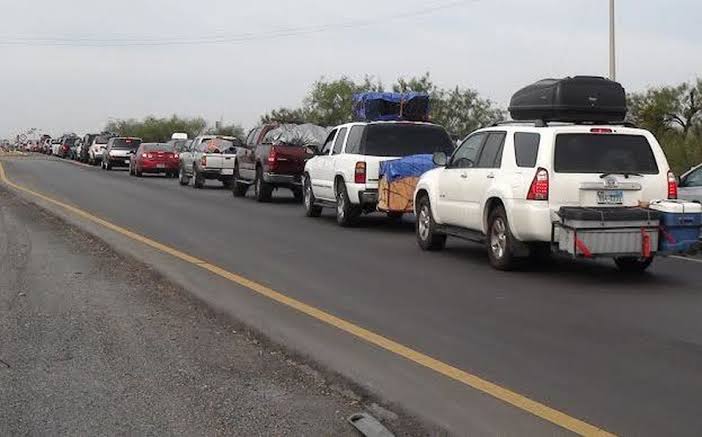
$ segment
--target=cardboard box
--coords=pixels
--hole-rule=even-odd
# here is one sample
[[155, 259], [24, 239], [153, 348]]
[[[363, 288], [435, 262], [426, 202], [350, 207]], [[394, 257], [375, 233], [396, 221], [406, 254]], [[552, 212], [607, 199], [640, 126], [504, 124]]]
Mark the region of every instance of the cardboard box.
[[379, 185], [379, 194], [378, 209], [382, 211], [405, 212], [409, 213], [413, 212], [413, 199], [414, 193], [419, 177], [405, 177], [388, 183], [386, 178], [381, 178]]

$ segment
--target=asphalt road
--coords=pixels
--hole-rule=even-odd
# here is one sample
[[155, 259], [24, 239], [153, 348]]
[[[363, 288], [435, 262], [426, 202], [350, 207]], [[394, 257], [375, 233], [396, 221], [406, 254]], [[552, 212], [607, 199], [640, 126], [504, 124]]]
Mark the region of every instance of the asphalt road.
[[[68, 202], [115, 223], [281, 291], [300, 300], [613, 433], [625, 435], [699, 435], [702, 429], [699, 407], [702, 401], [702, 263], [677, 259], [658, 259], [649, 273], [641, 276], [623, 276], [609, 263], [559, 261], [549, 266], [532, 266], [522, 271], [505, 273], [490, 269], [483, 248], [453, 239], [442, 253], [423, 253], [416, 247], [412, 223], [390, 224], [383, 216], [365, 218], [359, 227], [348, 229], [337, 228], [330, 210], [320, 219], [305, 218], [301, 206], [277, 195], [273, 204], [259, 204], [250, 199], [235, 199], [215, 181], [202, 190], [179, 186], [176, 180], [157, 177], [132, 178], [125, 172], [108, 172], [45, 159], [4, 160], [5, 169], [13, 181]], [[496, 402], [488, 396], [467, 395], [464, 405], [458, 395], [431, 398], [435, 409], [424, 412], [424, 418], [457, 433], [476, 431], [470, 425], [481, 421], [479, 433], [520, 435], [559, 433], [559, 429], [507, 405], [488, 425], [482, 405]], [[446, 382], [417, 372], [415, 389], [417, 398]], [[420, 403], [409, 394], [406, 399], [389, 398], [414, 411]], [[376, 370], [392, 379], [394, 361], [385, 361]], [[329, 343], [321, 331], [306, 329], [303, 334]], [[384, 397], [384, 385], [373, 387]], [[355, 356], [359, 363], [374, 357]], [[469, 387], [447, 387], [471, 392]]]
[[[0, 435], [240, 435], [244, 436], [299, 435], [358, 435], [345, 419], [351, 414], [364, 409], [362, 401], [344, 396], [344, 390], [328, 383], [322, 375], [252, 337], [245, 330], [210, 311], [149, 268], [118, 255], [106, 245], [30, 205], [20, 202], [0, 187], [0, 389]], [[423, 430], [395, 421], [396, 431], [404, 435], [415, 435]]]

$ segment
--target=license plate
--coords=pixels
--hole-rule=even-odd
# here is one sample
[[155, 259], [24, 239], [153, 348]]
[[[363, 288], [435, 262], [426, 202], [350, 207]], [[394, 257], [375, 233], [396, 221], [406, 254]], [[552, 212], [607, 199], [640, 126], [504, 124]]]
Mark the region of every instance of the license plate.
[[222, 175], [233, 175], [233, 169], [222, 169], [221, 172]]
[[160, 169], [163, 168], [165, 168], [165, 164], [157, 164], [157, 166], [156, 167]]
[[623, 190], [602, 190], [597, 192], [597, 200], [598, 204], [611, 205], [619, 205], [623, 204]]
[[126, 164], [129, 164], [130, 162], [130, 160], [124, 160], [125, 165]]

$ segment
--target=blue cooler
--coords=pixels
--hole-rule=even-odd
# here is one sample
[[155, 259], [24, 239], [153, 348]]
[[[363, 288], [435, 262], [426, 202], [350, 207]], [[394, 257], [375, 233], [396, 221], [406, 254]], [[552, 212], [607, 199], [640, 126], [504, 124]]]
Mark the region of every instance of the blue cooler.
[[659, 248], [659, 252], [675, 253], [688, 251], [700, 243], [700, 230], [702, 226], [702, 205], [692, 202], [688, 202], [681, 200], [662, 200], [651, 202], [649, 208], [661, 212], [660, 225]]

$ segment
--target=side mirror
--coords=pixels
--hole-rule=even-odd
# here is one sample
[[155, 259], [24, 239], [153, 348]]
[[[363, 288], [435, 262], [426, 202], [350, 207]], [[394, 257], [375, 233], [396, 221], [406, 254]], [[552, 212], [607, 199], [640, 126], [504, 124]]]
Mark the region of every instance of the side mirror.
[[305, 152], [308, 154], [315, 155], [319, 155], [320, 153], [320, 148], [314, 145], [307, 145], [309, 146], [305, 146]]
[[435, 152], [432, 157], [432, 160], [435, 165], [440, 167], [444, 167], [447, 165], [448, 159], [448, 158], [445, 152]]

